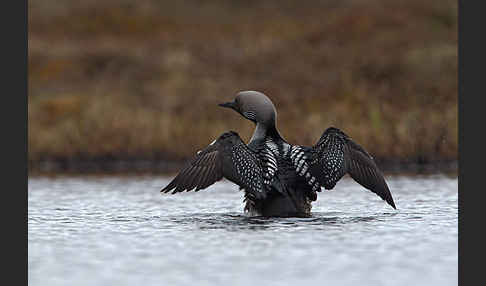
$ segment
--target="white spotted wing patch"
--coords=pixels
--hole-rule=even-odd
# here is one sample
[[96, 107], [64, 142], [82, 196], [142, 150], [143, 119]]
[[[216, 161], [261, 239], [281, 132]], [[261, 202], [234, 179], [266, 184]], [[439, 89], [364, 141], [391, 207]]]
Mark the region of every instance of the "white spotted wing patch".
[[240, 180], [246, 188], [254, 192], [261, 193], [263, 189], [261, 181], [261, 169], [257, 162], [255, 155], [249, 149], [244, 147], [240, 145], [233, 145], [231, 152], [231, 159], [233, 164], [236, 168], [236, 172]]
[[332, 189], [336, 184], [345, 174], [349, 174], [354, 180], [367, 189], [375, 193], [394, 208], [396, 208], [390, 191], [383, 175], [378, 168], [371, 155], [342, 131], [334, 127], [329, 127], [324, 132], [318, 141], [309, 152], [312, 157], [309, 164], [311, 171], [324, 188], [328, 189]]
[[316, 165], [320, 167], [320, 172], [324, 175], [322, 176], [324, 187], [327, 189], [332, 189], [340, 178], [345, 174], [343, 174], [344, 166], [344, 144], [340, 142], [340, 138], [332, 136], [324, 136], [321, 140], [319, 144], [320, 147], [319, 152], [319, 156], [317, 156], [311, 164]]

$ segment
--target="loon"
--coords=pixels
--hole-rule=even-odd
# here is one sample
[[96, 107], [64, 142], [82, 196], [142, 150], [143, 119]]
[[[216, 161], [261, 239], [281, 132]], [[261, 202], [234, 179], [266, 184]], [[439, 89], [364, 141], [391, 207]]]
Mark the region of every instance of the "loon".
[[317, 193], [323, 188], [330, 191], [344, 175], [349, 174], [356, 182], [377, 195], [395, 209], [396, 207], [389, 189], [383, 175], [375, 163], [372, 156], [342, 131], [334, 127], [327, 128], [314, 146], [310, 147], [290, 144], [283, 139], [276, 127], [277, 112], [273, 103], [265, 94], [257, 91], [242, 91], [237, 93], [234, 101], [219, 104], [219, 106], [232, 109], [257, 125], [249, 142], [245, 144], [237, 133], [233, 131], [225, 132], [204, 149], [199, 151], [190, 161], [161, 192], [166, 193], [172, 190], [172, 194], [184, 191], [199, 190], [206, 188], [224, 177], [244, 190], [244, 211], [251, 216], [278, 217], [311, 217], [311, 203], [317, 200]]

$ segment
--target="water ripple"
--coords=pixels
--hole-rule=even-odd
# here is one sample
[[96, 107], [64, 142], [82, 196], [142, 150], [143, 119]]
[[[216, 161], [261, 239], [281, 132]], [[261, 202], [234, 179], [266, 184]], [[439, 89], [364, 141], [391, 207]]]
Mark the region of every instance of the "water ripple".
[[417, 177], [395, 176], [388, 179], [398, 210], [393, 210], [375, 195], [367, 191], [350, 179], [344, 178], [332, 192], [322, 192], [313, 206], [312, 216], [307, 218], [281, 218], [249, 217], [243, 214], [242, 194], [237, 187], [226, 182], [217, 183], [207, 190], [173, 195], [160, 195], [159, 190], [170, 178], [149, 177], [93, 177], [29, 178], [28, 209], [29, 285], [132, 285], [142, 283], [146, 285], [293, 285], [297, 284], [316, 285], [457, 285], [457, 178], [442, 176], [423, 176]]

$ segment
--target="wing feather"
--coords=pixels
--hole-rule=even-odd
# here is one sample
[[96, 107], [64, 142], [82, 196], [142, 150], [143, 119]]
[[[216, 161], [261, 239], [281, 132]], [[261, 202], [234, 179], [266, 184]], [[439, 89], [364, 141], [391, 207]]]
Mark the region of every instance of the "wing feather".
[[206, 188], [224, 177], [240, 186], [257, 198], [261, 198], [265, 197], [265, 193], [263, 189], [263, 182], [260, 162], [254, 153], [244, 143], [236, 132], [231, 131], [222, 134], [219, 138], [204, 149], [198, 152], [195, 157], [191, 160], [161, 192], [166, 193], [172, 190], [172, 194], [179, 192], [193, 190], [198, 191]]
[[376, 165], [371, 155], [342, 131], [333, 127], [329, 127], [323, 134], [317, 143], [312, 149], [313, 159], [310, 163], [310, 171], [326, 189], [332, 189], [339, 180], [347, 173], [357, 182], [364, 187], [376, 194], [396, 209], [391, 193], [383, 175]]

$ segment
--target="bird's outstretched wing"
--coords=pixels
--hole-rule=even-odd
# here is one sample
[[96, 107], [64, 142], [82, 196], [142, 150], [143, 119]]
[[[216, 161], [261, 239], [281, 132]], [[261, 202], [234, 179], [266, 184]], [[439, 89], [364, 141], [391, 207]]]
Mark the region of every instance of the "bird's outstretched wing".
[[392, 196], [383, 175], [376, 165], [371, 155], [339, 129], [330, 126], [323, 134], [315, 146], [313, 146], [313, 159], [310, 164], [310, 172], [314, 174], [319, 182], [327, 189], [332, 189], [338, 181], [347, 173], [357, 182], [379, 196], [394, 208], [396, 209]]
[[257, 199], [261, 199], [265, 197], [262, 174], [262, 169], [259, 161], [255, 155], [241, 139], [237, 133], [233, 131], [229, 131], [224, 133], [216, 140], [204, 149], [198, 152], [196, 156], [177, 175], [161, 192], [166, 193], [172, 190], [172, 194], [179, 192], [204, 189], [225, 177], [247, 191], [247, 194]]
[[326, 189], [332, 189], [336, 184], [345, 174], [349, 174], [356, 182], [378, 195], [390, 205], [396, 209], [392, 196], [383, 175], [376, 165], [371, 155], [339, 129], [330, 126], [323, 134], [317, 143], [312, 148], [300, 146], [294, 146], [292, 152], [293, 160], [299, 174], [306, 177], [309, 184], [314, 186], [314, 190], [318, 184]]

